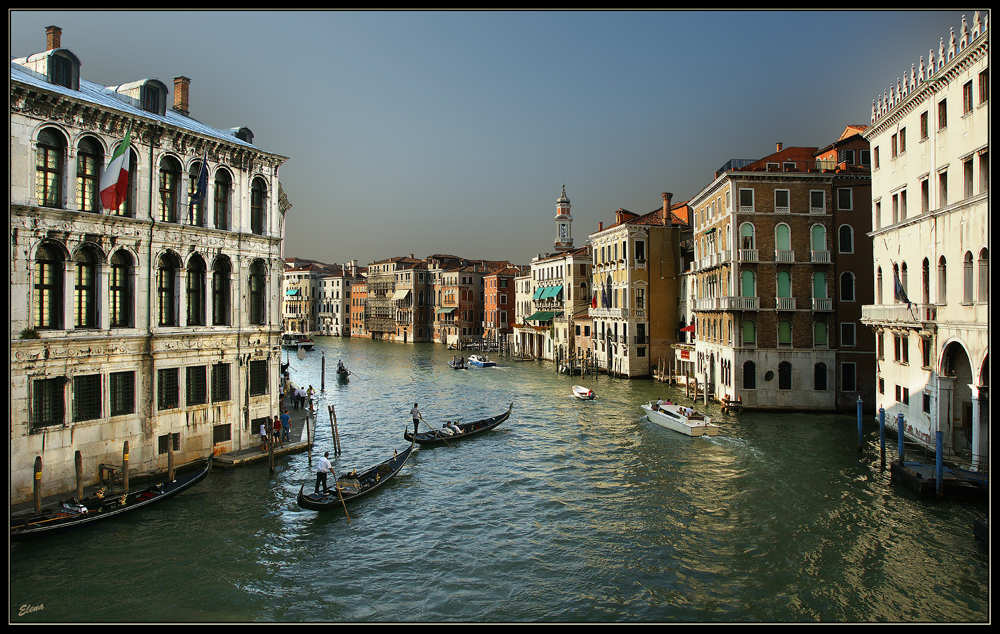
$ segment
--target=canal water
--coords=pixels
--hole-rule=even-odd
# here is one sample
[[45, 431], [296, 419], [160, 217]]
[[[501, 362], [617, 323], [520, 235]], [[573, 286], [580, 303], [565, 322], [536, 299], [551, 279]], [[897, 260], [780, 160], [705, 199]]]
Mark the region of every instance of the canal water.
[[[645, 421], [639, 404], [656, 397], [683, 399], [683, 391], [647, 380], [557, 375], [550, 363], [501, 359], [498, 367], [452, 371], [447, 364], [454, 354], [440, 346], [322, 338], [304, 361], [291, 357], [292, 381], [321, 388], [321, 352], [326, 356], [325, 389], [320, 393], [315, 451], [278, 459], [274, 475], [265, 464], [214, 472], [198, 487], [151, 510], [42, 541], [10, 545], [10, 622], [524, 622], [982, 622], [989, 619], [989, 554], [972, 536], [973, 520], [987, 512], [986, 506], [918, 499], [894, 485], [880, 468], [877, 427], [866, 416], [863, 452], [859, 452], [856, 417], [828, 414], [747, 413], [727, 416], [709, 407], [722, 426], [719, 437], [692, 439]], [[390, 486], [343, 511], [319, 513], [296, 507], [299, 486], [312, 486], [316, 453], [333, 449], [327, 404], [335, 406], [343, 453], [333, 462], [337, 472], [374, 465], [407, 445], [402, 436], [414, 401], [434, 426], [452, 418], [467, 421], [498, 414], [514, 402], [512, 418], [485, 436], [441, 447], [418, 449]], [[596, 391], [596, 401], [575, 400], [570, 387], [580, 381]], [[347, 384], [338, 384], [333, 370], [340, 359], [355, 373]]]

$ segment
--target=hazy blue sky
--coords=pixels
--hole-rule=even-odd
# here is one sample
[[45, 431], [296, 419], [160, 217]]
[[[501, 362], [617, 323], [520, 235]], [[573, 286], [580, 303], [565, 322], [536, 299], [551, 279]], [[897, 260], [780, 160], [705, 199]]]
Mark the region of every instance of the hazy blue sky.
[[675, 202], [691, 198], [712, 180], [714, 170], [732, 158], [758, 158], [773, 152], [777, 141], [787, 146], [824, 146], [836, 140], [846, 124], [869, 124], [872, 101], [960, 26], [963, 13], [971, 24], [975, 11], [836, 12], [549, 12], [15, 11], [10, 11], [10, 56], [21, 57], [44, 50], [46, 25], [62, 27], [62, 44], [81, 58], [83, 78], [109, 86], [154, 76], [172, 88], [174, 76], [190, 77], [190, 116], [219, 129], [247, 125], [262, 149], [289, 157], [279, 177], [291, 203], [284, 253], [333, 263], [357, 259], [363, 264], [397, 255], [447, 253], [470, 258], [507, 259], [520, 265], [553, 248], [555, 203], [564, 184], [572, 205], [573, 235], [578, 246], [620, 207], [643, 214], [661, 205], [661, 192], [673, 192]]

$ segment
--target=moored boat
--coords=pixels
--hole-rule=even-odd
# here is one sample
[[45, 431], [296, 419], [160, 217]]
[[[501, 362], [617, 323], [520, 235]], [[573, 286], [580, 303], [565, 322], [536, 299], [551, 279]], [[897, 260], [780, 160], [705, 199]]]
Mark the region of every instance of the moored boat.
[[454, 422], [454, 426], [458, 428], [458, 432], [448, 428], [446, 423], [445, 427], [431, 429], [425, 432], [418, 432], [414, 438], [413, 432], [408, 429], [404, 432], [404, 439], [423, 445], [433, 445], [448, 444], [472, 436], [476, 436], [492, 429], [499, 425], [510, 417], [512, 411], [513, 403], [511, 403], [507, 411], [492, 417], [468, 423], [463, 423]]
[[315, 343], [313, 339], [302, 333], [297, 333], [287, 332], [282, 335], [281, 344], [283, 349], [295, 350], [301, 348], [309, 351], [313, 350]]
[[711, 418], [697, 413], [691, 408], [682, 407], [675, 404], [662, 404], [658, 407], [654, 402], [642, 405], [648, 419], [653, 422], [667, 428], [689, 436], [716, 436], [719, 432], [719, 426], [711, 422]]
[[180, 468], [179, 472], [191, 468], [195, 469], [170, 480], [163, 474], [164, 479], [154, 484], [146, 484], [126, 493], [86, 497], [80, 500], [70, 499], [59, 502], [56, 506], [43, 507], [40, 513], [28, 512], [11, 516], [11, 541], [22, 541], [44, 537], [89, 525], [150, 506], [179, 494], [204, 480], [212, 466], [212, 458], [210, 454], [204, 461]]
[[578, 385], [574, 385], [572, 389], [575, 397], [582, 400], [593, 400], [596, 395], [592, 390], [583, 386]]
[[496, 363], [490, 360], [488, 355], [480, 355], [474, 354], [469, 356], [469, 363], [476, 366], [481, 367], [491, 367], [496, 366]]
[[[298, 507], [310, 510], [321, 511], [342, 508], [341, 498], [345, 504], [369, 495], [382, 488], [400, 472], [414, 449], [413, 441], [403, 452], [395, 452], [391, 458], [360, 473], [355, 470], [341, 475], [336, 480], [337, 487], [331, 487], [329, 492], [305, 493], [305, 484], [301, 485], [297, 500]], [[339, 486], [340, 495], [336, 492]]]

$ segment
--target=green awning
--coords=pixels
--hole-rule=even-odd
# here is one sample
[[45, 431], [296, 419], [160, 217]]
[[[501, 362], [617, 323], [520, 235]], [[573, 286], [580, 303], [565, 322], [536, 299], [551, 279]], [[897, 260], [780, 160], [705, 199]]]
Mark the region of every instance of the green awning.
[[527, 321], [548, 321], [552, 319], [555, 315], [555, 313], [551, 311], [539, 311], [526, 318]]
[[547, 292], [543, 297], [545, 299], [553, 299], [559, 296], [563, 289], [563, 286], [554, 286], [552, 287], [548, 287]]
[[456, 308], [458, 307], [449, 307], [445, 308], [442, 308], [435, 311], [435, 314], [448, 314], [453, 312], [458, 309]]
[[297, 295], [300, 293], [299, 289], [287, 289], [286, 292], [286, 296], [292, 296]]
[[537, 287], [533, 295], [533, 300], [538, 300], [540, 299], [542, 294], [546, 291], [546, 287]]

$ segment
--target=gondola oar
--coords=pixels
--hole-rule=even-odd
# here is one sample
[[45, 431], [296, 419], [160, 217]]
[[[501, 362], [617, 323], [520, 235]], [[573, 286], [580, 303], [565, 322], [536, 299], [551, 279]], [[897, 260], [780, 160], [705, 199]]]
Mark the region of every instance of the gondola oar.
[[351, 524], [351, 520], [345, 503], [339, 486], [339, 482], [335, 479], [335, 487], [338, 493], [338, 497], [342, 503], [344, 510], [348, 520], [349, 524]]

